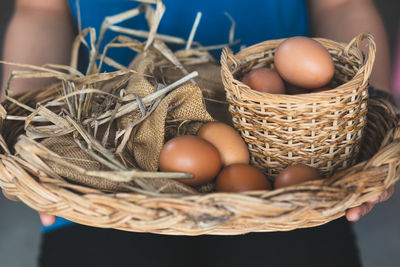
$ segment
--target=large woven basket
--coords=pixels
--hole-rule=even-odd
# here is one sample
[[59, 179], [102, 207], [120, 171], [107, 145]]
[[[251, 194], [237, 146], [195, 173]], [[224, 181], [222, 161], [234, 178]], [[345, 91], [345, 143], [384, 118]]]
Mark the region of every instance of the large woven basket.
[[[368, 92], [367, 87], [375, 56], [375, 45], [373, 37], [369, 34], [360, 34], [348, 44], [337, 43], [331, 40], [316, 38], [329, 52], [335, 64], [335, 75], [330, 85], [335, 89], [318, 93], [291, 95], [273, 94], [263, 93], [253, 90], [240, 81], [244, 74], [255, 68], [263, 67], [274, 68], [274, 53], [279, 44], [286, 39], [266, 41], [247, 48], [234, 55], [228, 48], [224, 50], [221, 58], [222, 78], [227, 95], [227, 99], [230, 105], [229, 110], [233, 118], [233, 124], [237, 128], [248, 145], [251, 156], [252, 163], [262, 169], [272, 178], [288, 165], [298, 163], [306, 164], [317, 169], [323, 174], [329, 176], [337, 170], [346, 168], [353, 165], [357, 156], [363, 135], [363, 131], [366, 121]], [[369, 53], [366, 57], [360, 50], [361, 42], [364, 38], [368, 41]]]
[[[320, 225], [342, 216], [347, 209], [360, 204], [378, 195], [398, 180], [400, 172], [400, 125], [394, 109], [390, 103], [382, 100], [370, 99], [368, 103], [368, 121], [365, 133], [364, 144], [360, 146], [361, 151], [359, 163], [336, 174], [329, 179], [317, 180], [273, 191], [257, 191], [241, 193], [212, 193], [178, 197], [158, 197], [135, 193], [108, 193], [49, 177], [13, 152], [13, 146], [16, 136], [23, 132], [23, 123], [5, 120], [5, 110], [2, 110], [0, 144], [3, 150], [0, 156], [0, 185], [5, 192], [18, 198], [33, 209], [65, 218], [75, 222], [96, 227], [113, 228], [128, 231], [178, 235], [198, 235], [203, 234], [232, 235], [250, 232], [273, 231], [283, 231]], [[18, 100], [29, 105], [40, 102], [49, 96], [49, 91], [39, 94], [31, 93]], [[21, 107], [6, 104], [7, 116], [17, 116], [23, 112]]]

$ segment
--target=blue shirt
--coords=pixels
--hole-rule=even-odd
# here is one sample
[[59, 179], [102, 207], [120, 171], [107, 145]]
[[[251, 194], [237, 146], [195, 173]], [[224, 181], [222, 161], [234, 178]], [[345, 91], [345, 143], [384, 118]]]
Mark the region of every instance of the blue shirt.
[[[158, 33], [182, 38], [186, 40], [190, 34], [197, 12], [202, 12], [202, 17], [194, 38], [198, 42], [204, 46], [220, 44], [227, 44], [229, 40], [229, 33], [231, 26], [231, 22], [225, 14], [229, 14], [236, 23], [235, 34], [235, 40], [240, 39], [240, 44], [232, 48], [237, 51], [239, 47], [252, 45], [263, 41], [301, 35], [308, 35], [308, 19], [306, 5], [304, 0], [253, 0], [245, 1], [223, 0], [163, 0], [166, 9], [158, 29]], [[141, 3], [130, 0], [79, 0], [82, 29], [90, 27], [95, 28], [98, 37], [101, 25], [105, 17], [114, 15], [136, 7]], [[107, 55], [123, 65], [128, 65], [134, 55], [129, 49], [114, 48]], [[116, 25], [134, 29], [149, 30], [143, 14]], [[56, 223], [50, 227], [44, 227], [45, 232], [72, 223], [58, 217]], [[77, 25], [78, 17], [76, 0], [69, 0], [72, 13]], [[108, 31], [99, 52], [102, 52], [102, 47], [113, 39], [118, 33]]]
[[[243, 46], [249, 46], [262, 41], [308, 34], [308, 19], [306, 5], [304, 0], [251, 0], [247, 1], [221, 0], [203, 0], [199, 1], [191, 0], [163, 0], [166, 9], [158, 29], [158, 33], [179, 37], [186, 40], [190, 34], [197, 12], [202, 12], [202, 17], [194, 39], [204, 46], [228, 43], [231, 22], [225, 13], [229, 14], [236, 23], [235, 34], [235, 39], [240, 40], [240, 44], [232, 48], [236, 51]], [[130, 0], [79, 0], [82, 29], [93, 27], [99, 36], [101, 25], [105, 17], [114, 15], [136, 7], [141, 3]], [[128, 65], [134, 55], [129, 49], [113, 48], [107, 55], [124, 65]], [[120, 26], [134, 29], [149, 30], [143, 14], [134, 17], [118, 24]], [[76, 0], [69, 0], [74, 20], [78, 20]], [[102, 44], [107, 44], [118, 33], [108, 31]]]

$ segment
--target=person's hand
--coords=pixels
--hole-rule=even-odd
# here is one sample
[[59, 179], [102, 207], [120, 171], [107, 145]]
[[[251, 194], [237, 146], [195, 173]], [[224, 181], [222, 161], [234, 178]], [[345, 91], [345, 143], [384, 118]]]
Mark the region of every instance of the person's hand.
[[12, 201], [18, 201], [20, 200], [16, 197], [8, 194], [2, 189], [1, 189], [4, 196], [8, 199]]
[[41, 221], [44, 226], [48, 226], [52, 225], [56, 221], [56, 217], [52, 215], [46, 214], [48, 213], [39, 212], [39, 216]]
[[361, 205], [353, 208], [348, 209], [346, 212], [346, 217], [348, 221], [355, 222], [357, 221], [363, 216], [372, 210], [372, 209], [377, 203], [385, 201], [391, 197], [394, 194], [395, 190], [395, 185], [393, 185], [390, 187], [380, 195]]
[[[39, 212], [39, 216], [41, 221], [44, 226], [49, 226], [53, 224], [55, 222], [56, 218], [55, 216], [51, 215], [41, 212]], [[4, 196], [8, 199], [12, 201], [18, 201], [20, 200], [16, 197], [8, 194], [2, 189], [2, 192]]]

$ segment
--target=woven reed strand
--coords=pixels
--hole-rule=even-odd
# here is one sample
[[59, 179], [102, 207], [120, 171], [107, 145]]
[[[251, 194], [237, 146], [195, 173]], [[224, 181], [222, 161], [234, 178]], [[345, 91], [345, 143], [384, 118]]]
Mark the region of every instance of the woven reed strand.
[[329, 179], [313, 181], [299, 185], [271, 191], [258, 191], [238, 194], [218, 193], [171, 198], [167, 197], [153, 197], [140, 194], [128, 193], [109, 194], [83, 186], [74, 185], [67, 182], [48, 178], [44, 173], [9, 152], [12, 144], [5, 142], [3, 136], [9, 135], [13, 127], [4, 127], [0, 142], [4, 152], [0, 157], [0, 186], [9, 194], [17, 197], [26, 204], [36, 210], [56, 215], [86, 225], [138, 232], [147, 232], [174, 235], [198, 235], [203, 234], [232, 235], [250, 232], [275, 231], [283, 231], [320, 225], [342, 216], [346, 209], [360, 204], [378, 195], [398, 180], [400, 173], [400, 125], [393, 107], [387, 102], [370, 99], [366, 136], [361, 151], [363, 161], [338, 173]]

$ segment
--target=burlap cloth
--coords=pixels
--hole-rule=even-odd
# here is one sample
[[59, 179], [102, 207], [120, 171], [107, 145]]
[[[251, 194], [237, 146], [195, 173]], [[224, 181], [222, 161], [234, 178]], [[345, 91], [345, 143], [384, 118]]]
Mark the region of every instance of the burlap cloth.
[[[159, 101], [154, 109], [148, 106], [146, 112], [152, 112], [144, 115], [143, 110], [136, 111], [117, 119], [117, 130], [125, 129], [134, 124], [130, 138], [123, 152], [125, 156], [132, 155], [136, 166], [140, 169], [148, 171], [158, 171], [158, 158], [162, 147], [166, 140], [180, 134], [195, 134], [203, 123], [214, 120], [207, 110], [212, 110], [213, 116], [223, 118], [218, 120], [229, 122], [229, 117], [224, 98], [224, 91], [219, 72], [219, 66], [210, 63], [197, 66], [189, 66], [188, 71], [197, 70], [200, 74], [195, 83], [188, 82], [168, 94]], [[154, 70], [152, 61], [143, 59], [136, 64], [135, 68], [138, 73], [129, 82], [125, 89], [128, 94], [133, 94], [142, 98], [156, 91], [160, 81], [170, 84], [184, 76], [181, 71], [173, 68], [166, 68]], [[72, 135], [44, 139], [41, 143], [48, 148], [76, 165], [91, 170], [106, 170], [108, 169], [79, 148], [73, 139]], [[46, 162], [57, 174], [75, 183], [86, 185], [102, 190], [115, 192], [126, 191], [126, 183], [117, 182], [98, 177], [83, 175], [53, 162]], [[160, 193], [179, 193], [192, 194], [198, 192], [192, 188], [174, 180], [161, 178], [145, 180]], [[196, 189], [202, 192], [213, 190], [212, 183]], [[143, 116], [147, 116], [140, 124], [135, 125], [135, 121]], [[133, 180], [129, 185], [137, 186]]]
[[[192, 122], [190, 123], [185, 123], [186, 134], [195, 134], [201, 125], [197, 122], [205, 122], [214, 120], [207, 111], [203, 103], [202, 93], [199, 87], [195, 84], [188, 82], [171, 92], [162, 99], [150, 116], [137, 126], [132, 133], [130, 141], [127, 147], [128, 151], [133, 154], [138, 167], [143, 170], [154, 171], [158, 171], [158, 157], [166, 138], [165, 133], [165, 126], [167, 121], [171, 121], [176, 123], [177, 127], [184, 122]], [[163, 77], [156, 77], [150, 60], [144, 60], [135, 68], [139, 72], [131, 79], [126, 89], [127, 93], [130, 93], [142, 98], [156, 91], [158, 86], [156, 81], [153, 85], [147, 77], [154, 77], [158, 80]], [[135, 122], [138, 118], [143, 115], [141, 111], [136, 112], [128, 115], [119, 120], [119, 129], [126, 129], [128, 125]], [[180, 79], [185, 75], [181, 74]], [[168, 139], [173, 136], [167, 136]]]
[[[107, 168], [97, 161], [93, 159], [84, 151], [78, 146], [71, 135], [65, 135], [65, 136], [45, 138], [41, 143], [41, 144], [67, 161], [86, 170], [108, 170]], [[46, 164], [57, 174], [73, 182], [93, 187], [101, 190], [114, 192], [119, 191], [126, 191], [121, 183], [112, 181], [99, 177], [83, 175], [76, 171], [51, 161], [45, 160]]]
[[[215, 120], [223, 122], [232, 126], [232, 119], [228, 109], [228, 104], [225, 96], [226, 92], [223, 86], [221, 75], [221, 69], [219, 65], [213, 62], [209, 62], [207, 63], [184, 66], [188, 72], [196, 71], [200, 74], [194, 79], [201, 90], [206, 108], [208, 112]], [[173, 67], [163, 67], [155, 70], [156, 75], [163, 78], [168, 85], [182, 76], [182, 71]]]

